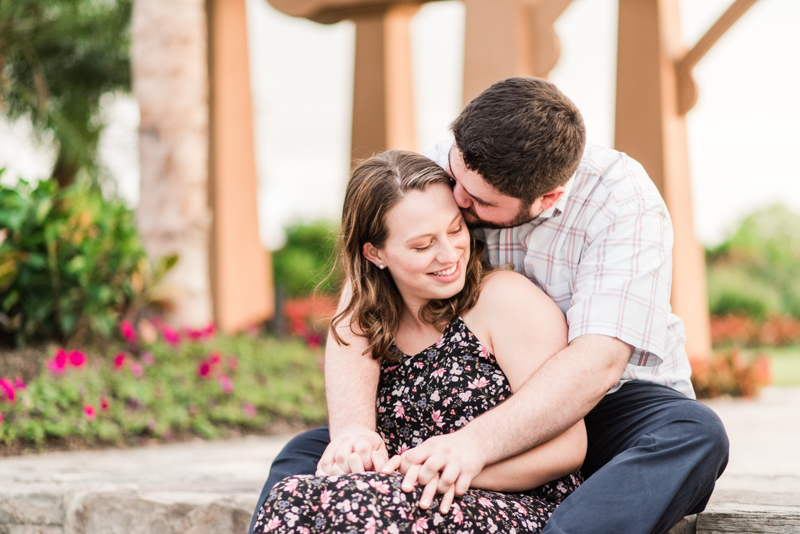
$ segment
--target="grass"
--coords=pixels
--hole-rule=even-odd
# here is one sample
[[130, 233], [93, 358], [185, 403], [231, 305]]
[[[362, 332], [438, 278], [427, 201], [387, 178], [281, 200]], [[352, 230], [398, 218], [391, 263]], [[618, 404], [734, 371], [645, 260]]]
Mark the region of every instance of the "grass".
[[800, 386], [800, 346], [778, 347], [765, 347], [748, 351], [748, 353], [756, 353], [763, 352], [769, 354], [771, 363], [772, 384], [776, 386]]

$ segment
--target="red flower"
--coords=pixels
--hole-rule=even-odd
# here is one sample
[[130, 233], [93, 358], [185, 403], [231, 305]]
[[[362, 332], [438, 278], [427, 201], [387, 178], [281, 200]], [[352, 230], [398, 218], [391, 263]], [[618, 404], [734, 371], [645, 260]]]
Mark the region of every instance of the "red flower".
[[59, 348], [56, 353], [54, 357], [46, 362], [47, 368], [53, 373], [58, 375], [63, 373], [66, 367], [67, 363], [67, 353], [61, 348]]
[[136, 332], [132, 324], [127, 320], [123, 320], [120, 324], [120, 331], [125, 339], [132, 343], [136, 341]]
[[237, 372], [239, 363], [237, 357], [232, 355], [227, 357], [227, 365], [230, 370], [234, 372]]
[[3, 420], [3, 415], [4, 414], [0, 413], [0, 424], [2, 424]]
[[212, 365], [217, 365], [221, 360], [221, 356], [219, 352], [215, 351], [216, 352], [212, 352], [209, 359], [209, 363]]
[[143, 368], [139, 362], [133, 362], [131, 365], [131, 371], [133, 375], [137, 378], [141, 378], [143, 374]]
[[197, 369], [198, 376], [202, 378], [206, 378], [210, 374], [211, 370], [211, 364], [207, 361], [203, 360], [205, 361], [201, 362]]
[[101, 397], [100, 400], [100, 406], [103, 411], [104, 411], [108, 410], [109, 404], [109, 403], [106, 397]]
[[180, 341], [180, 337], [179, 333], [172, 328], [166, 324], [161, 324], [161, 332], [167, 342], [173, 346], [176, 346]]
[[233, 389], [233, 382], [231, 378], [224, 374], [219, 377], [219, 382], [222, 389], [224, 393], [228, 394], [232, 393]]
[[94, 406], [90, 404], [86, 404], [83, 408], [84, 414], [86, 418], [90, 421], [92, 421], [96, 418], [96, 414]]
[[24, 390], [26, 389], [26, 385], [22, 379], [23, 378], [17, 377], [15, 379], [14, 385], [15, 389], [20, 390]]
[[15, 389], [11, 381], [6, 378], [2, 378], [0, 381], [0, 389], [5, 396], [10, 402], [15, 403]]
[[73, 366], [79, 368], [86, 364], [86, 356], [84, 353], [77, 350], [73, 350], [75, 351], [70, 352], [68, 357], [69, 359], [69, 363]]
[[119, 370], [120, 369], [124, 366], [126, 358], [126, 355], [123, 353], [118, 353], [114, 360], [114, 366], [115, 370]]
[[155, 362], [155, 360], [153, 354], [149, 352], [146, 352], [142, 354], [142, 361], [147, 365], [148, 365], [152, 366]]

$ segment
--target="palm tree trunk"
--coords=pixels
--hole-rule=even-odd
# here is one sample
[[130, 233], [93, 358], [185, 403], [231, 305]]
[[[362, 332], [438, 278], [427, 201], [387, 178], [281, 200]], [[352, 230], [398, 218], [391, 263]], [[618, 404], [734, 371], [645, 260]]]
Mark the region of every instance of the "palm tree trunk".
[[146, 248], [152, 260], [176, 252], [181, 259], [165, 281], [180, 290], [175, 317], [181, 325], [202, 325], [212, 320], [212, 301], [209, 271], [209, 245], [211, 226], [211, 214], [208, 201], [209, 133], [208, 45], [205, 0], [134, 0], [132, 34], [132, 61], [134, 93], [140, 106], [139, 148], [141, 161], [141, 191], [136, 220]]

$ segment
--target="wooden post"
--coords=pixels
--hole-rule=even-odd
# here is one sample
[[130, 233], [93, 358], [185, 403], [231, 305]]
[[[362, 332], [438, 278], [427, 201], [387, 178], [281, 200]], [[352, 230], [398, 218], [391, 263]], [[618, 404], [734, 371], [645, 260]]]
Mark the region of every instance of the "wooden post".
[[352, 156], [354, 162], [370, 156], [377, 152], [392, 149], [416, 150], [409, 21], [419, 9], [420, 5], [400, 5], [352, 16], [356, 25], [355, 78], [354, 82], [352, 132]]
[[571, 0], [464, 0], [466, 8], [465, 36], [464, 100], [465, 105], [494, 82], [514, 76], [533, 76], [545, 78], [557, 62], [560, 52], [560, 42], [552, 25], [571, 2]]
[[354, 163], [379, 151], [391, 149], [416, 150], [410, 36], [409, 23], [426, 0], [269, 0], [272, 6], [289, 15], [306, 18], [322, 23], [334, 23], [346, 19], [354, 21], [356, 25], [356, 47], [351, 156]]
[[210, 197], [214, 215], [211, 251], [212, 287], [214, 298], [214, 314], [220, 329], [227, 332], [238, 331], [271, 317], [274, 310], [270, 259], [268, 253], [261, 244], [258, 233], [257, 188], [247, 34], [245, 0], [209, 0], [211, 15], [210, 41], [211, 101], [211, 178]]
[[694, 356], [708, 356], [711, 350], [704, 253], [694, 234], [685, 114], [696, 102], [696, 88], [690, 74], [691, 69], [720, 36], [753, 4], [756, 0], [737, 0], [692, 50], [687, 52], [680, 39], [678, 0], [620, 0], [616, 113], [616, 148], [638, 160], [645, 168], [659, 189], [668, 207], [674, 227], [672, 306], [676, 314], [683, 320], [687, 335], [687, 352]]

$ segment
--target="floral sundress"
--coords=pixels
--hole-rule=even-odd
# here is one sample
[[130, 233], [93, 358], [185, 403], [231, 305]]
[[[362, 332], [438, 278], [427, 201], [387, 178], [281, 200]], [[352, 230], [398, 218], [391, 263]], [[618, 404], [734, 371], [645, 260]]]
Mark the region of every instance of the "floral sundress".
[[[259, 512], [254, 532], [298, 533], [305, 534], [332, 532], [359, 534], [443, 533], [448, 534], [486, 533], [539, 533], [558, 504], [581, 484], [582, 478], [577, 472], [528, 491], [517, 493], [506, 493], [475, 489], [456, 499], [447, 515], [438, 512], [438, 496], [427, 511], [418, 506], [423, 487], [418, 486], [408, 494], [401, 490], [402, 475], [368, 472], [326, 477], [303, 475], [289, 477], [276, 484]], [[494, 358], [459, 317], [450, 322], [438, 342], [413, 356], [403, 355], [401, 362], [382, 362], [377, 399], [377, 426], [391, 456], [418, 445], [430, 437], [455, 431], [476, 417], [508, 398], [512, 393], [506, 377]]]

